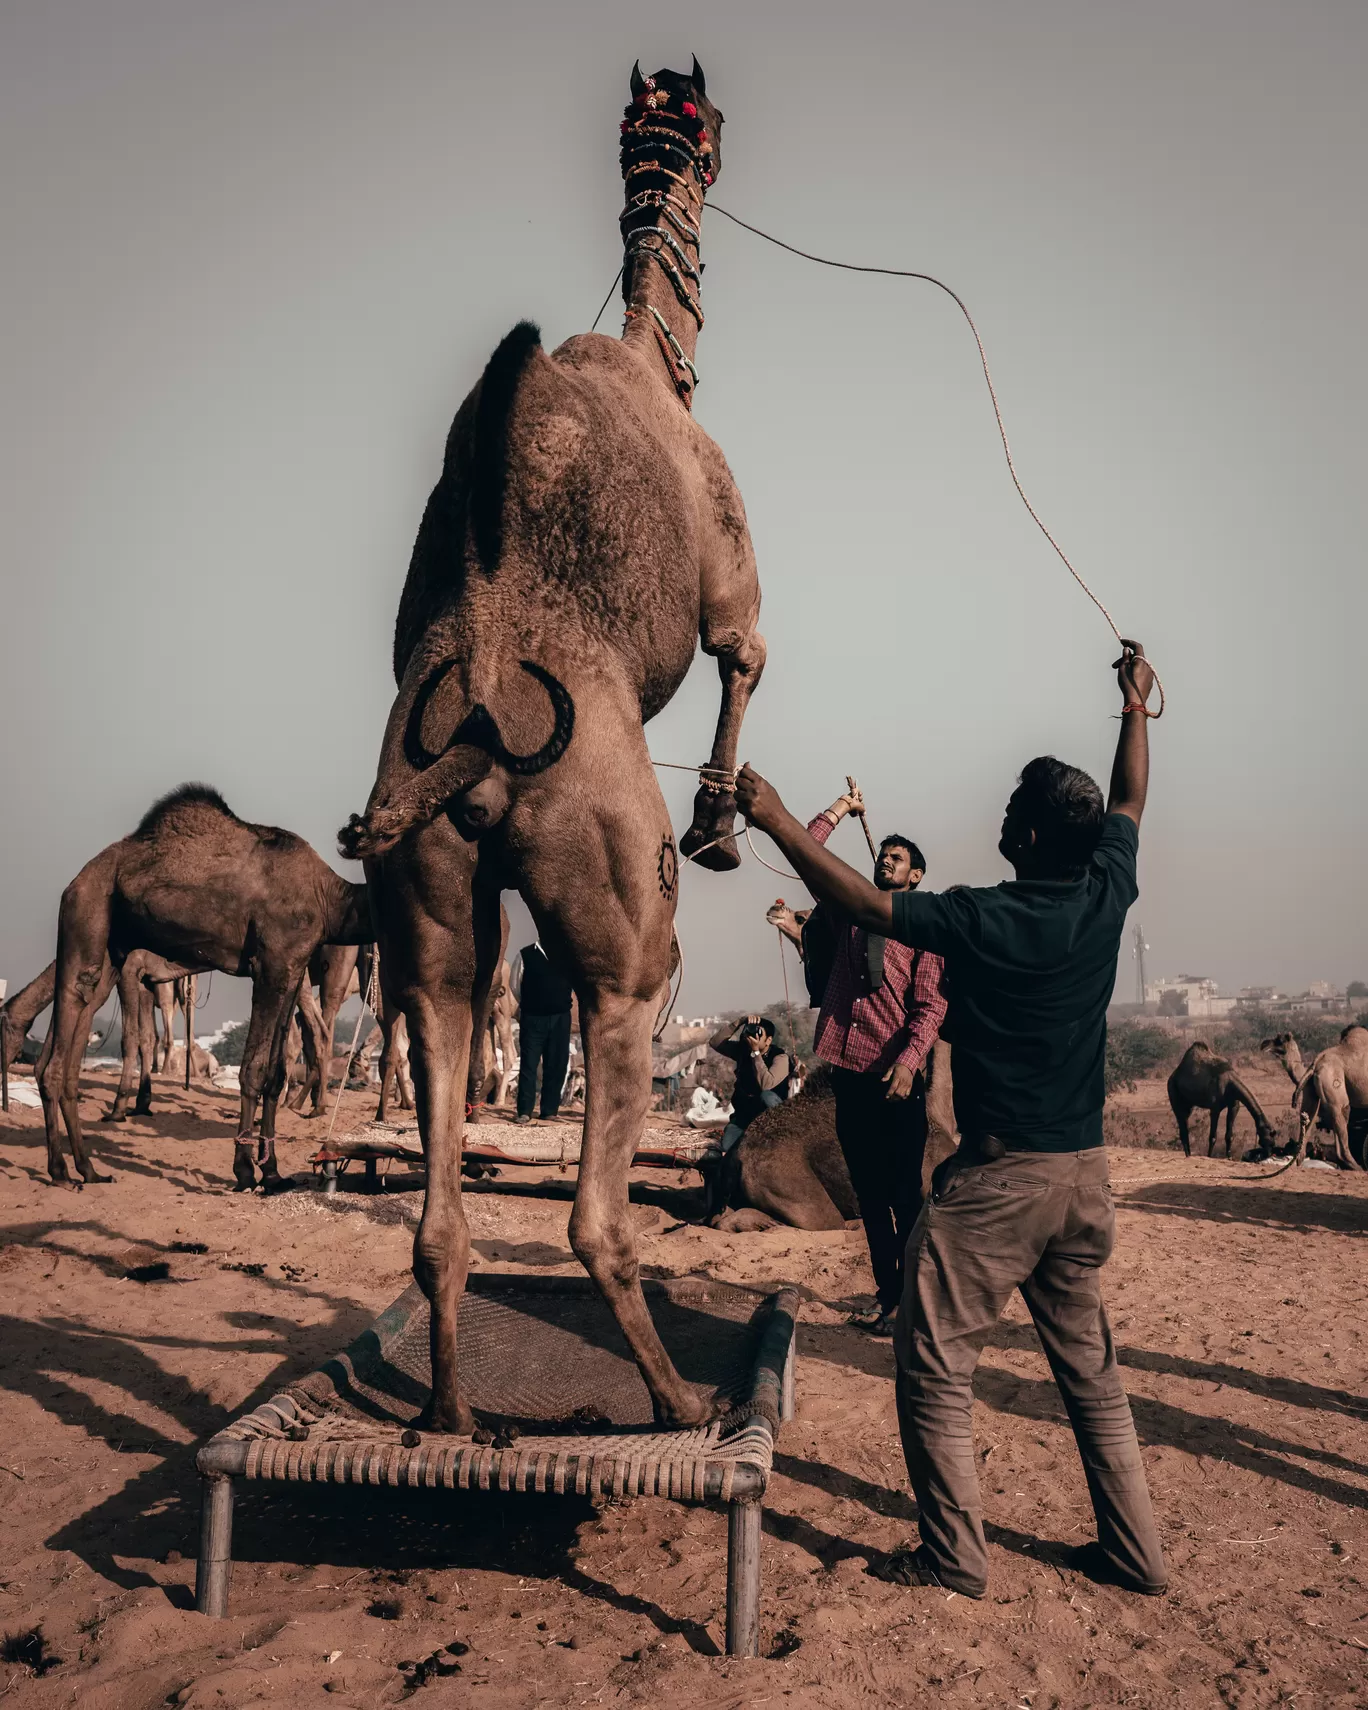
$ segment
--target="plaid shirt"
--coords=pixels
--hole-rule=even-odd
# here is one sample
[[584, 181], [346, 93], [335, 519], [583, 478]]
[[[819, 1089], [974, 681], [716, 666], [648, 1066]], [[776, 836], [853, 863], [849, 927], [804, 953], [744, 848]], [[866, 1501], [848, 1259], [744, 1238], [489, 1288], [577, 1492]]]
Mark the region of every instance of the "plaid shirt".
[[[864, 929], [851, 925], [839, 940], [814, 1039], [816, 1052], [828, 1064], [854, 1071], [884, 1073], [898, 1063], [916, 1072], [922, 1069], [944, 1021], [947, 1005], [942, 958], [926, 951], [916, 951], [889, 938], [885, 940], [883, 982], [877, 991], [872, 990], [868, 967], [868, 934]], [[834, 828], [824, 814], [816, 816], [806, 829], [817, 842], [825, 844]]]

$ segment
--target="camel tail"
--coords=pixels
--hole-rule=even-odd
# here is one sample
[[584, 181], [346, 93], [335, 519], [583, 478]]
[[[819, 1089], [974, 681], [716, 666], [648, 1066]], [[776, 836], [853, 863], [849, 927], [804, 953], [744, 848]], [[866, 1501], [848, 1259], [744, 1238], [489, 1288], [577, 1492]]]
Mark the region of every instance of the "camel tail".
[[534, 353], [541, 348], [540, 329], [531, 322], [521, 321], [506, 335], [491, 357], [482, 377], [476, 415], [471, 473], [470, 514], [473, 539], [481, 565], [490, 574], [497, 568], [502, 552], [502, 528], [507, 479], [507, 448], [509, 419], [521, 378]]
[[548, 739], [531, 754], [516, 754], [504, 743], [497, 721], [485, 705], [476, 702], [459, 725], [445, 751], [439, 755], [425, 748], [421, 731], [423, 713], [437, 685], [456, 662], [450, 658], [437, 667], [416, 695], [404, 735], [405, 758], [417, 773], [386, 800], [372, 806], [365, 816], [354, 815], [339, 833], [339, 853], [346, 859], [362, 859], [383, 853], [408, 832], [431, 821], [446, 805], [481, 781], [498, 765], [514, 776], [534, 776], [560, 761], [573, 737], [576, 705], [567, 689], [554, 675], [534, 661], [520, 660], [520, 669], [542, 686], [551, 704], [554, 725]]

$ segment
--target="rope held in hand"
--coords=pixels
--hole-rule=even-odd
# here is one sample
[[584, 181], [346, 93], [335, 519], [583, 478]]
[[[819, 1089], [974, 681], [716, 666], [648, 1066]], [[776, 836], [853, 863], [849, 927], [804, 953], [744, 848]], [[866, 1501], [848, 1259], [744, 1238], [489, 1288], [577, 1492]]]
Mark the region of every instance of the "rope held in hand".
[[[935, 276], [919, 271], [850, 263], [820, 256], [800, 249], [739, 218], [714, 202], [709, 204], [710, 209], [760, 238], [792, 254], [821, 265], [854, 272], [917, 280], [932, 284], [951, 298], [962, 314], [975, 341], [1011, 480], [1029, 515], [1078, 585], [1100, 612], [1125, 652], [1121, 633], [1108, 609], [1074, 566], [1033, 506], [1017, 474], [985, 348], [975, 322], [965, 302], [953, 288]], [[1160, 706], [1152, 717], [1162, 717], [1165, 701], [1163, 685], [1156, 671], [1155, 682], [1160, 694]]]

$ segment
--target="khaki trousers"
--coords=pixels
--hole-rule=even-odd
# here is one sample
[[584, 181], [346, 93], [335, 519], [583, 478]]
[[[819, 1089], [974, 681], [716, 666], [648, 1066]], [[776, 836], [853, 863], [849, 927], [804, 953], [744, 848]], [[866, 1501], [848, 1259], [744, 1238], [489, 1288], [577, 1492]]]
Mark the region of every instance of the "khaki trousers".
[[899, 1423], [925, 1551], [946, 1587], [979, 1596], [987, 1586], [988, 1567], [971, 1428], [972, 1378], [977, 1361], [1013, 1290], [1021, 1289], [1074, 1429], [1097, 1521], [1099, 1543], [1108, 1564], [1127, 1580], [1160, 1590], [1168, 1581], [1132, 1419], [1101, 1298], [1099, 1272], [1114, 1246], [1114, 1212], [1104, 1148], [1069, 1154], [1013, 1153], [989, 1161], [962, 1147], [936, 1197], [927, 1200], [908, 1244], [903, 1297], [895, 1334]]

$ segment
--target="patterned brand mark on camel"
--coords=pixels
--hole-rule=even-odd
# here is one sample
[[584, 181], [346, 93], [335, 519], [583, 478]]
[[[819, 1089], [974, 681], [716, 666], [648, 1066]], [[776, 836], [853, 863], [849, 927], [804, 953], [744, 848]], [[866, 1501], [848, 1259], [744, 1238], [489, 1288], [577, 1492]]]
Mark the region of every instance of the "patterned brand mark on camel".
[[662, 838], [658, 866], [660, 888], [663, 895], [671, 899], [675, 896], [677, 886], [678, 866], [677, 855], [672, 837], [668, 833]]

